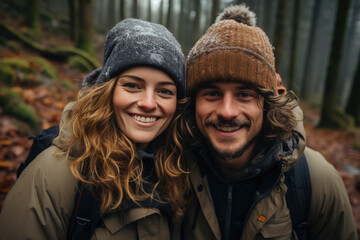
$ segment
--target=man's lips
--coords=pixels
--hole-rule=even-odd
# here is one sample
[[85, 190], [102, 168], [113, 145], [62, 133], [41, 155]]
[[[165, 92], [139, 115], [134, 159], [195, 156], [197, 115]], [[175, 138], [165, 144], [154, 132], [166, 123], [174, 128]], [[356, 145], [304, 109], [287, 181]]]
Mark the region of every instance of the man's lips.
[[232, 132], [240, 129], [242, 127], [240, 126], [215, 126], [217, 125], [213, 126], [218, 130], [225, 132]]

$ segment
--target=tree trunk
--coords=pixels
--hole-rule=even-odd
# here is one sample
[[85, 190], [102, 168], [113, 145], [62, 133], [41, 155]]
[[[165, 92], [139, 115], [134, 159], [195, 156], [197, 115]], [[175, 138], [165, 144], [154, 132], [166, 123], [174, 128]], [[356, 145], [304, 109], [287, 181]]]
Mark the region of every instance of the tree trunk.
[[115, 11], [115, 2], [114, 0], [110, 0], [108, 3], [107, 13], [106, 20], [107, 18], [106, 25], [106, 29], [107, 31], [113, 27], [115, 22], [116, 22]]
[[151, 22], [152, 14], [151, 0], [148, 0], [148, 14], [147, 18], [149, 22]]
[[133, 0], [132, 13], [132, 17], [134, 18], [138, 18], [138, 0]]
[[215, 23], [215, 21], [219, 13], [220, 3], [220, 1], [218, 0], [212, 0], [213, 5], [212, 3], [211, 19], [211, 24]]
[[311, 74], [313, 70], [313, 59], [314, 54], [317, 54], [314, 48], [315, 48], [316, 29], [317, 29], [319, 22], [319, 17], [321, 4], [322, 0], [315, 0], [315, 4], [313, 10], [311, 24], [311, 28], [309, 36], [308, 44], [306, 52], [305, 61], [304, 74], [304, 78], [302, 82], [303, 83], [301, 88], [300, 95], [303, 99], [308, 99], [309, 95], [308, 91], [310, 86]]
[[125, 0], [120, 0], [120, 20], [121, 20], [125, 19]]
[[329, 128], [337, 127], [336, 119], [334, 119], [334, 114], [336, 110], [337, 91], [339, 79], [339, 73], [343, 47], [346, 25], [350, 2], [350, 0], [339, 0], [337, 6], [337, 13], [335, 23], [335, 28], [333, 34], [330, 57], [328, 61], [327, 72], [324, 92], [322, 104], [321, 116], [321, 120], [318, 127], [331, 127]]
[[182, 38], [184, 26], [185, 22], [184, 21], [185, 17], [183, 16], [185, 15], [184, 8], [184, 0], [180, 0], [180, 11], [178, 23], [178, 31], [177, 38], [180, 44], [183, 46], [183, 41], [182, 41], [183, 39]]
[[349, 16], [350, 23], [348, 25], [345, 41], [343, 53], [343, 59], [341, 63], [340, 72], [340, 76], [342, 76], [342, 83], [339, 87], [337, 93], [339, 97], [339, 104], [342, 106], [346, 105], [348, 94], [352, 80], [352, 76], [354, 73], [356, 65], [355, 67], [353, 59], [357, 57], [354, 50], [356, 46], [357, 38], [357, 32], [358, 28], [356, 26], [360, 16], [359, 14], [360, 10], [360, 0], [352, 0], [350, 7], [352, 12], [351, 17]]
[[73, 42], [76, 42], [78, 33], [77, 33], [79, 21], [78, 23], [78, 16], [76, 15], [78, 12], [79, 1], [77, 0], [68, 0], [69, 14], [69, 23], [70, 37]]
[[159, 16], [158, 20], [159, 24], [162, 24], [163, 26], [163, 0], [160, 0], [159, 11]]
[[200, 36], [200, 25], [201, 7], [201, 0], [195, 0], [195, 11], [196, 15], [194, 21], [193, 41], [194, 44], [199, 38]]
[[41, 36], [42, 32], [41, 30], [39, 10], [38, 1], [36, 0], [29, 0], [27, 1], [26, 16], [26, 21], [27, 25], [32, 32], [36, 35]]
[[292, 31], [293, 31], [291, 42], [291, 48], [290, 67], [289, 80], [288, 89], [291, 90], [295, 91], [296, 77], [296, 72], [297, 52], [297, 46], [299, 18], [300, 4], [300, 0], [295, 0], [294, 8], [293, 21]]
[[284, 37], [286, 26], [287, 21], [286, 17], [288, 0], [279, 0], [278, 3], [278, 7], [276, 17], [276, 26], [274, 38], [274, 46], [275, 50], [274, 55], [275, 53], [276, 68], [277, 72], [279, 72], [281, 61], [282, 52], [284, 43]]
[[85, 51], [92, 55], [94, 55], [93, 37], [94, 35], [93, 13], [94, 9], [93, 8], [93, 1], [91, 0], [79, 0], [79, 7], [78, 11], [79, 21], [79, 26], [77, 39], [76, 44], [75, 46], [80, 49]]
[[173, 16], [171, 15], [173, 14], [172, 11], [173, 0], [169, 0], [168, 5], [169, 3], [168, 7], [167, 18], [166, 26], [170, 31], [171, 27], [171, 20]]
[[359, 95], [360, 89], [360, 53], [359, 55], [358, 62], [355, 75], [354, 76], [351, 91], [350, 96], [347, 103], [346, 110], [347, 113], [354, 117], [356, 126], [360, 126], [360, 99]]

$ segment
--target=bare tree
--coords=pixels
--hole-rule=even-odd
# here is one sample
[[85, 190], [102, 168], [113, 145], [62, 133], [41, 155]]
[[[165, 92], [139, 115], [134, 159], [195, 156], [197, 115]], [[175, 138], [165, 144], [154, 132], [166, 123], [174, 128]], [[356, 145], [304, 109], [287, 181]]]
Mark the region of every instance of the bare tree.
[[320, 127], [338, 127], [338, 123], [336, 117], [337, 87], [338, 89], [339, 75], [340, 66], [342, 55], [343, 47], [347, 18], [350, 4], [350, 0], [339, 0], [337, 6], [337, 11], [335, 24], [335, 28], [333, 34], [333, 38], [331, 48], [330, 57], [328, 61], [326, 79], [321, 112], [321, 120], [319, 124]]
[[132, 17], [134, 18], [138, 18], [138, 0], [133, 0], [132, 3], [133, 1], [132, 12]]
[[120, 20], [125, 19], [125, 0], [120, 0]]
[[40, 22], [40, 19], [38, 1], [36, 0], [29, 0], [27, 1], [26, 16], [26, 22], [28, 27], [37, 35], [41, 35], [42, 33]]
[[199, 38], [200, 36], [200, 24], [201, 6], [201, 0], [195, 0], [195, 11], [196, 15], [194, 21], [193, 41], [194, 44]]
[[79, 23], [78, 34], [76, 38], [76, 47], [83, 50], [88, 52], [88, 53], [93, 55], [94, 53], [93, 38], [94, 34], [93, 13], [93, 1], [91, 0], [79, 0], [79, 5], [78, 12], [77, 16], [79, 17]]
[[279, 0], [278, 2], [278, 6], [276, 18], [276, 26], [274, 38], [274, 44], [275, 50], [274, 55], [275, 53], [276, 68], [278, 72], [279, 72], [283, 47], [285, 30], [286, 22], [287, 24], [286, 17], [288, 0]]
[[299, 0], [295, 0], [294, 9], [292, 30], [293, 30], [291, 42], [292, 44], [291, 49], [290, 66], [290, 70], [288, 86], [289, 89], [295, 91], [296, 75], [296, 71], [297, 51], [297, 45], [299, 16], [300, 6], [300, 2]]
[[180, 0], [180, 10], [179, 19], [178, 23], [179, 22], [177, 38], [181, 45], [182, 43], [183, 45], [182, 39], [183, 39], [182, 37], [184, 30], [185, 11], [184, 10], [184, 0]]
[[163, 4], [164, 6], [163, 0], [160, 0], [159, 11], [159, 21], [158, 19], [159, 24], [163, 24]]
[[313, 57], [316, 53], [317, 54], [315, 50], [315, 46], [316, 30], [319, 24], [319, 17], [321, 4], [322, 0], [315, 0], [315, 4], [313, 8], [312, 14], [311, 27], [308, 43], [308, 45], [306, 51], [305, 61], [304, 74], [304, 78], [302, 82], [302, 88], [301, 86], [300, 96], [305, 99], [308, 99], [309, 96], [308, 91], [310, 84], [310, 77], [313, 70]]
[[173, 16], [172, 17], [173, 13], [172, 10], [173, 0], [169, 0], [168, 4], [170, 5], [168, 5], [167, 18], [166, 26], [169, 30], [171, 27], [171, 20]]
[[79, 18], [75, 15], [77, 15], [79, 2], [78, 0], [68, 0], [69, 16], [69, 23], [70, 37], [72, 41], [76, 42], [76, 40], [78, 33], [77, 34], [78, 29], [79, 21], [78, 23]]
[[359, 55], [358, 62], [355, 75], [353, 79], [353, 81], [349, 99], [348, 100], [346, 108], [346, 112], [353, 116], [355, 120], [355, 124], [360, 127], [360, 99], [359, 95], [360, 89], [360, 53]]
[[218, 15], [219, 14], [220, 2], [219, 0], [213, 0], [212, 2], [211, 23], [212, 25], [215, 22], [216, 18]]
[[152, 15], [152, 11], [151, 0], [148, 0], [148, 13], [147, 17], [148, 21], [152, 22], [151, 21]]

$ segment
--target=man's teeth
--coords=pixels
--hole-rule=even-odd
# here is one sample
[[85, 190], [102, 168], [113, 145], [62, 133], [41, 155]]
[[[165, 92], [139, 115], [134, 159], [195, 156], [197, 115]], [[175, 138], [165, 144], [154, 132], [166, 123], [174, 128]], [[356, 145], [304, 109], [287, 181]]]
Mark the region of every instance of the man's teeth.
[[148, 123], [156, 121], [156, 117], [145, 117], [141, 116], [133, 115], [133, 118], [138, 121]]
[[225, 132], [229, 132], [234, 131], [239, 129], [239, 126], [233, 126], [229, 127], [225, 126], [217, 126], [216, 128], [221, 131]]

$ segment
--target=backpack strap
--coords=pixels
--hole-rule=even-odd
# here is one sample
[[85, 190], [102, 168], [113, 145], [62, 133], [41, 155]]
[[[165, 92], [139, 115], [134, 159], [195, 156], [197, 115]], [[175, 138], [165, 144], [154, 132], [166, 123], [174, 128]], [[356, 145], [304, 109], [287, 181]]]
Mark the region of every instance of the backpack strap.
[[286, 194], [287, 205], [288, 205], [292, 222], [293, 228], [297, 235], [298, 239], [302, 240], [307, 238], [308, 223], [308, 214], [310, 206], [312, 188], [311, 187], [311, 181], [307, 161], [304, 154], [302, 154], [301, 158], [289, 172], [285, 173], [285, 183], [288, 187], [288, 190]]
[[34, 139], [34, 141], [31, 146], [30, 151], [25, 161], [21, 163], [17, 171], [17, 178], [20, 178], [19, 177], [22, 172], [32, 161], [34, 159], [44, 150], [52, 145], [52, 142], [54, 138], [58, 136], [59, 132], [59, 126], [57, 125], [49, 128], [43, 131], [37, 135], [35, 136], [30, 136], [29, 139]]
[[78, 182], [78, 190], [76, 195], [75, 202], [71, 218], [69, 222], [68, 228], [67, 239], [69, 240], [90, 239], [94, 232], [97, 226], [101, 219], [100, 208], [100, 201], [93, 196], [89, 189], [85, 186], [84, 182]]

